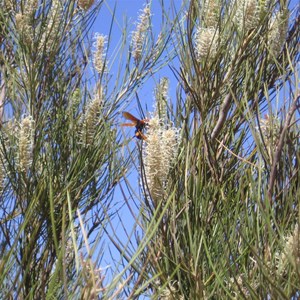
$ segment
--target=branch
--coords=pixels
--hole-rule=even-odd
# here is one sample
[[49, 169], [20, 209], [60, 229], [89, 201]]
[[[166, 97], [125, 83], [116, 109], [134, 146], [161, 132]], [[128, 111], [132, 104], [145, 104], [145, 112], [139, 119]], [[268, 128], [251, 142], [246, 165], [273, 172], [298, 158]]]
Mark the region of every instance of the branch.
[[[3, 112], [4, 102], [6, 94], [6, 87], [4, 78], [2, 78], [4, 83], [0, 84], [0, 126], [1, 128], [2, 122]], [[2, 70], [1, 69], [0, 74], [3, 74]]]
[[231, 101], [231, 93], [227, 94], [224, 100], [220, 113], [217, 123], [211, 135], [211, 138], [212, 140], [216, 138], [221, 130], [225, 121], [226, 121], [227, 114], [229, 110]]
[[283, 128], [281, 132], [276, 150], [272, 164], [270, 177], [268, 191], [268, 197], [271, 205], [272, 201], [272, 195], [275, 181], [277, 173], [277, 169], [276, 166], [280, 159], [281, 155], [282, 147], [283, 149], [284, 140], [286, 133], [290, 125], [293, 115], [296, 110], [297, 106], [297, 102], [300, 98], [300, 94], [298, 94], [295, 98], [293, 102], [287, 115], [287, 117]]

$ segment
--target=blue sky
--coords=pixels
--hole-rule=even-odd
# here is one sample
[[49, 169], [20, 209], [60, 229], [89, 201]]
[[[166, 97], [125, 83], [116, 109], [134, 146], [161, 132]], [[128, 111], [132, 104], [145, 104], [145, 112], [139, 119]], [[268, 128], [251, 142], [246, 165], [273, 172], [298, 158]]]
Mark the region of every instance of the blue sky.
[[[116, 3], [116, 9], [108, 55], [108, 61], [110, 62], [110, 58], [114, 53], [115, 48], [119, 45], [121, 36], [125, 26], [127, 26], [128, 37], [130, 40], [130, 34], [135, 28], [139, 13], [143, 9], [146, 2], [138, 0], [105, 0], [102, 6], [98, 17], [92, 29], [92, 33], [98, 33], [108, 35], [110, 30], [112, 19], [112, 13]], [[174, 84], [175, 80], [169, 68], [165, 67], [160, 72], [149, 79], [145, 83], [138, 91], [138, 95], [145, 113], [153, 111], [153, 93], [155, 86], [160, 78], [166, 76], [171, 80], [170, 85], [170, 96], [175, 98], [176, 87], [172, 87], [172, 79]], [[112, 224], [115, 228], [118, 237], [125, 243], [128, 241], [128, 235], [134, 232], [134, 227], [135, 221], [127, 205], [123, 205], [118, 215], [114, 219]], [[131, 198], [128, 194], [125, 183], [121, 183], [128, 198], [128, 202], [132, 204], [132, 208], [135, 213], [138, 213], [138, 208], [134, 205], [134, 201], [139, 195], [139, 176], [137, 170], [130, 170], [127, 179], [130, 185], [137, 194]], [[154, 0], [151, 5], [153, 30], [156, 37], [160, 31], [161, 21], [161, 5], [159, 0]], [[111, 270], [115, 269], [112, 262], [111, 255], [118, 261], [120, 254], [108, 241], [104, 250], [103, 260], [100, 267], [104, 268], [111, 264]], [[114, 206], [119, 207], [126, 202], [119, 186], [117, 187], [114, 196]], [[124, 109], [139, 117], [139, 114], [136, 99], [133, 97], [129, 102], [129, 107], [122, 108], [119, 113]], [[124, 139], [134, 135], [134, 130], [131, 128], [125, 128]], [[129, 144], [129, 148], [137, 147], [138, 140], [134, 139]], [[111, 69], [110, 72], [112, 75], [117, 72], [118, 61]], [[116, 123], [124, 122], [121, 113], [119, 117], [116, 121]], [[120, 223], [120, 218], [126, 225], [126, 233]], [[168, 8], [171, 1], [169, 0], [164, 3]], [[132, 236], [131, 241], [134, 243], [136, 237]], [[107, 282], [113, 278], [107, 276]], [[181, 5], [181, 0], [177, 2]], [[109, 228], [111, 234], [113, 230]], [[138, 166], [138, 158], [136, 162]], [[97, 257], [97, 253], [93, 257]]]
[[[141, 10], [144, 8], [146, 1], [138, 0], [105, 0], [102, 6], [98, 17], [92, 29], [95, 34], [97, 32], [103, 34], [108, 35], [110, 30], [112, 19], [112, 14], [115, 7], [116, 6], [111, 38], [109, 45], [108, 54], [109, 63], [111, 66], [111, 60], [110, 58], [114, 56], [116, 51], [115, 49], [120, 46], [120, 40], [125, 27], [128, 38], [128, 44], [130, 43], [131, 33], [136, 27], [136, 23]], [[153, 91], [155, 86], [160, 78], [166, 76], [170, 77], [173, 75], [167, 66], [149, 80], [145, 84], [138, 92], [139, 97], [145, 109], [147, 106], [149, 110], [152, 110]], [[151, 3], [152, 21], [152, 29], [156, 38], [161, 30], [161, 21], [162, 15], [161, 10], [161, 5], [159, 0], [155, 0]], [[136, 105], [134, 105], [134, 100], [129, 108], [133, 109], [132, 113], [134, 114], [138, 113]], [[118, 61], [116, 61], [113, 67], [110, 71], [112, 74], [117, 72]], [[164, 1], [164, 5], [167, 9], [172, 1], [168, 0]], [[169, 91], [175, 95], [175, 91]], [[181, 5], [181, 1], [176, 2], [175, 2]]]

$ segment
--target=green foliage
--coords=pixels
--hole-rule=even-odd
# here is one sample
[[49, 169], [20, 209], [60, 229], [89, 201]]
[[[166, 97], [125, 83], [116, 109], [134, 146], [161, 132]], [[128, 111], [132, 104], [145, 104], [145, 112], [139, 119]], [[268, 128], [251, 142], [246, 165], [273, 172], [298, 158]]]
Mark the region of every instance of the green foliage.
[[[240, 2], [216, 1], [189, 1], [176, 16], [172, 40], [178, 61], [170, 64], [178, 83], [177, 103], [168, 105], [167, 121], [181, 127], [177, 158], [163, 181], [159, 165], [166, 169], [163, 157], [157, 158], [158, 163], [149, 171], [147, 160], [153, 147], [151, 119], [149, 123], [149, 138], [143, 146], [146, 150], [141, 156], [144, 197], [140, 200], [145, 210], [142, 214], [145, 237], [139, 244], [139, 250], [144, 252], [138, 261], [143, 267], [137, 282], [143, 286], [136, 289], [136, 294], [147, 288], [154, 299], [265, 298], [289, 298], [299, 293], [299, 214], [298, 196], [299, 192], [299, 123], [297, 117], [299, 113], [298, 69], [296, 64], [299, 57], [296, 46], [299, 39], [299, 13], [292, 10], [288, 21], [288, 4], [267, 2], [263, 13], [257, 13], [259, 2], [246, 0], [243, 5], [256, 5], [255, 11], [244, 14]], [[158, 176], [155, 189], [151, 188], [153, 172]], [[208, 20], [209, 9], [213, 9], [213, 19]], [[275, 46], [272, 35], [277, 29], [277, 38]], [[242, 13], [243, 21], [236, 17], [237, 12]], [[156, 97], [158, 102], [156, 108], [160, 107], [160, 97]], [[177, 110], [170, 110], [173, 104]], [[164, 191], [157, 194], [157, 189]]]
[[[91, 51], [91, 38], [89, 31], [103, 3], [90, 1], [18, 1], [0, 0], [0, 100], [0, 233], [0, 298], [7, 299], [127, 299], [147, 297], [155, 299], [195, 299], [260, 298], [288, 299], [300, 293], [299, 199], [299, 64], [299, 7], [294, 7], [283, 1], [220, 1], [183, 1], [181, 8], [175, 1], [167, 8], [162, 0], [162, 30], [157, 38], [152, 30], [151, 3], [141, 12], [134, 32], [129, 35], [125, 27], [118, 48], [109, 56], [115, 17], [113, 9], [110, 34], [96, 36], [95, 51]], [[147, 79], [167, 64], [177, 83], [176, 99], [171, 99], [167, 91], [173, 80], [161, 77], [154, 91], [156, 101], [155, 110], [149, 117], [145, 141], [138, 141], [133, 151], [115, 127], [117, 114], [127, 99], [131, 99]], [[121, 192], [135, 225], [129, 233], [127, 221], [120, 216], [113, 196], [116, 185]], [[112, 265], [108, 271], [101, 269], [105, 244], [109, 242], [109, 249], [116, 248], [120, 254], [119, 260], [112, 254]], [[140, 184], [138, 192], [126, 172], [131, 168], [137, 171]], [[123, 228], [128, 238], [124, 240], [118, 236], [117, 226]], [[110, 70], [117, 67], [117, 74], [110, 74]], [[89, 73], [88, 65], [93, 65], [93, 74]]]
[[[89, 92], [84, 74], [90, 54], [85, 45], [89, 40], [88, 30], [100, 7], [100, 3], [87, 13], [80, 9], [71, 1], [63, 3], [58, 1], [24, 1], [16, 2], [2, 1], [1, 22], [3, 29], [1, 35], [1, 135], [1, 257], [1, 298], [36, 299], [59, 298], [67, 294], [75, 273], [74, 259], [67, 263], [67, 257], [72, 255], [72, 247], [65, 251], [66, 244], [72, 241], [80, 246], [82, 238], [77, 234], [73, 224], [78, 227], [76, 210], [79, 209], [85, 215], [92, 211], [95, 215], [92, 220], [93, 226], [87, 236], [102, 226], [109, 213], [113, 186], [121, 177], [126, 163], [120, 162], [117, 155], [118, 147], [116, 132], [112, 127], [116, 109], [120, 104], [120, 100], [109, 100], [95, 92]], [[77, 258], [77, 273], [79, 263]]]

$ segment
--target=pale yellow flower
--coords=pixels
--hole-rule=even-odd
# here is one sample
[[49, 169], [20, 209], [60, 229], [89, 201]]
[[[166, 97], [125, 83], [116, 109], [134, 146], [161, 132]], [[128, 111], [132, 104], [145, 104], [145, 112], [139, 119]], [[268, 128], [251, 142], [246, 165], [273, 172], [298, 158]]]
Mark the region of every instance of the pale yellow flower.
[[93, 59], [94, 66], [96, 71], [100, 74], [105, 71], [105, 64], [104, 66], [105, 60], [104, 61], [105, 55], [105, 50], [106, 52], [105, 46], [106, 40], [106, 36], [100, 34], [96, 34], [95, 39], [96, 37], [95, 45], [94, 43], [95, 49]]
[[21, 172], [25, 172], [28, 170], [32, 163], [33, 146], [34, 132], [34, 121], [31, 116], [30, 116], [23, 119], [19, 127], [18, 138], [18, 149], [19, 147], [18, 156], [18, 162], [19, 168]]
[[300, 266], [300, 233], [299, 226], [300, 225], [296, 224], [292, 234], [289, 235], [284, 239], [285, 241], [284, 249], [279, 259], [279, 268], [280, 270], [284, 270], [287, 265], [288, 264], [292, 265], [295, 270], [299, 270]]
[[150, 23], [150, 19], [151, 13], [149, 5], [146, 5], [139, 16], [139, 21], [137, 25], [136, 29], [132, 34], [132, 53], [133, 57], [137, 63], [140, 59], [141, 59], [147, 31], [149, 29]]
[[174, 127], [167, 127], [158, 117], [154, 117], [149, 120], [149, 128], [147, 132], [147, 140], [144, 146], [144, 161], [146, 181], [149, 192], [156, 206], [161, 201], [165, 199], [167, 190], [169, 173], [174, 163], [175, 158], [177, 154], [179, 142], [179, 131]]
[[93, 100], [89, 103], [87, 105], [86, 111], [83, 117], [83, 126], [81, 134], [81, 137], [82, 143], [88, 146], [92, 144], [94, 140], [98, 124], [99, 124], [99, 116], [101, 107], [103, 100], [103, 93], [101, 88], [100, 92], [96, 93]]
[[288, 29], [288, 13], [287, 11], [285, 12], [277, 12], [272, 18], [269, 26], [268, 43], [270, 50], [273, 54], [276, 57], [280, 52], [285, 42]]
[[234, 18], [234, 20], [238, 27], [240, 31], [242, 31], [246, 32], [252, 29], [256, 28], [259, 22], [260, 6], [259, 2], [256, 0], [240, 0], [235, 3], [237, 4], [236, 11]]
[[205, 2], [204, 6], [203, 15], [205, 22], [205, 26], [208, 27], [217, 27], [220, 13], [220, 9], [221, 7], [219, 1], [220, 0], [209, 0]]
[[51, 51], [52, 47], [57, 44], [57, 39], [58, 41], [60, 37], [61, 25], [64, 19], [63, 14], [63, 2], [62, 2], [58, 0], [53, 0], [52, 3], [50, 10], [48, 14], [47, 23], [44, 29], [43, 28], [43, 33], [41, 38], [40, 47], [45, 47], [45, 43], [46, 45], [46, 49], [47, 51]]
[[216, 55], [218, 46], [219, 32], [218, 30], [212, 27], [208, 28], [206, 28], [198, 27], [195, 34], [195, 50], [196, 56], [199, 61], [203, 58], [212, 58]]

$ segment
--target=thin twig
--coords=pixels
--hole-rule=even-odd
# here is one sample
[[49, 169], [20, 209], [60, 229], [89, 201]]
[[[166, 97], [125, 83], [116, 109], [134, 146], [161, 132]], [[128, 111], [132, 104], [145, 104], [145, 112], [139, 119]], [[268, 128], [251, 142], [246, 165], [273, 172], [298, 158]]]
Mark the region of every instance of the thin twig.
[[293, 115], [296, 110], [297, 106], [297, 102], [300, 98], [300, 94], [298, 94], [295, 98], [293, 102], [287, 115], [287, 117], [283, 128], [281, 132], [275, 154], [274, 155], [273, 163], [272, 164], [270, 177], [268, 191], [268, 197], [271, 205], [272, 201], [272, 195], [275, 181], [277, 173], [277, 163], [279, 162], [281, 155], [282, 147], [283, 149], [284, 140], [286, 133], [290, 125]]
[[229, 111], [231, 100], [232, 98], [230, 93], [228, 93], [225, 98], [222, 106], [218, 120], [216, 125], [211, 135], [211, 139], [213, 140], [217, 137], [219, 133], [222, 128], [227, 116], [228, 111]]
[[221, 147], [225, 148], [226, 150], [238, 159], [246, 163], [247, 164], [248, 164], [255, 168], [258, 168], [258, 166], [257, 166], [244, 158], [236, 154], [223, 144], [223, 142], [218, 140], [219, 139], [216, 139], [219, 144], [220, 142]]
[[[3, 79], [2, 78], [3, 82], [4, 83], [0, 84], [0, 128], [2, 124], [3, 111], [4, 103], [6, 93], [6, 89], [5, 80]], [[0, 75], [1, 74], [3, 73], [1, 69]]]

